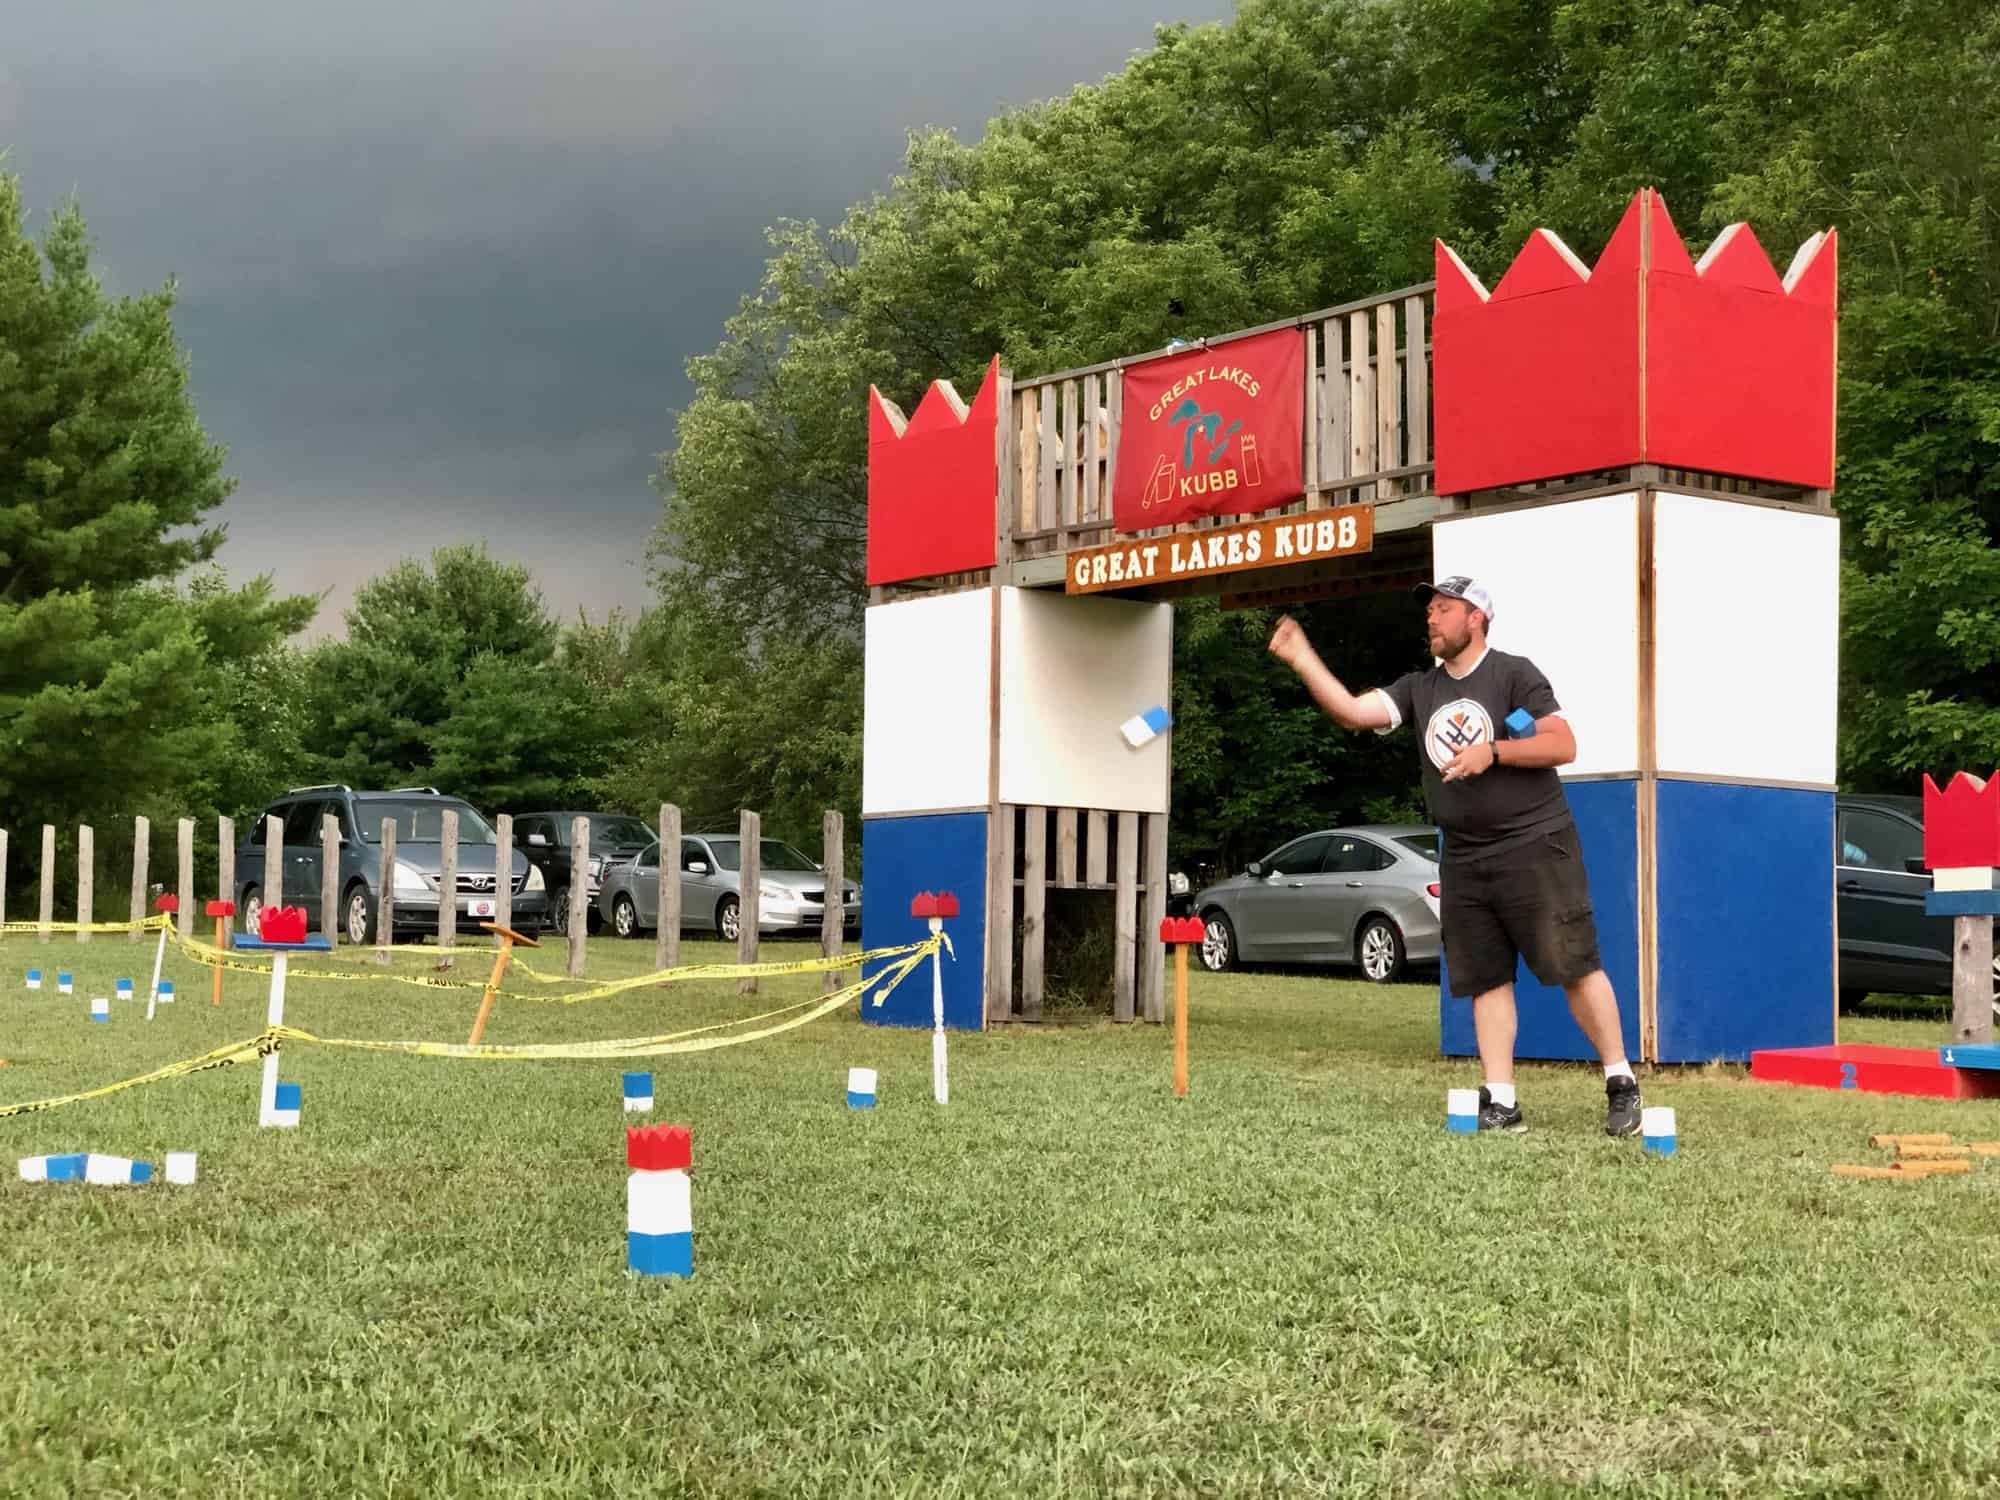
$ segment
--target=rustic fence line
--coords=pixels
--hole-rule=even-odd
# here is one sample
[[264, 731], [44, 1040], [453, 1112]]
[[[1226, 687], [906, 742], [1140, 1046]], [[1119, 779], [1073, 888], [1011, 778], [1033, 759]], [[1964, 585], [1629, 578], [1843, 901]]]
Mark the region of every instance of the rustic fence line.
[[[237, 924], [249, 932], [269, 892], [278, 892], [277, 904], [306, 904], [309, 924], [343, 947], [371, 938], [379, 961], [386, 963], [396, 929], [397, 824], [393, 816], [382, 819], [377, 883], [372, 897], [351, 879], [343, 883], [340, 852], [345, 841], [338, 815], [324, 813], [317, 831], [319, 874], [316, 915], [310, 902], [286, 900], [285, 866], [306, 845], [285, 843], [285, 821], [274, 815], [265, 817], [258, 884], [238, 883], [234, 819], [218, 817], [213, 863], [215, 898], [237, 904]], [[129, 919], [136, 925], [155, 909], [156, 898], [171, 891], [177, 899], [176, 927], [189, 936], [207, 899], [198, 893], [195, 819], [177, 819], [175, 882], [153, 881], [150, 819], [133, 819]], [[655, 964], [662, 969], [679, 964], [684, 913], [681, 889], [682, 809], [663, 801], [658, 815], [659, 848]], [[588, 948], [590, 820], [579, 815], [572, 823], [572, 878], [565, 889], [546, 891], [546, 921], [552, 927], [558, 900], [568, 907], [567, 973], [584, 975]], [[761, 818], [747, 809], [741, 816], [736, 946], [740, 961], [757, 963], [760, 943]], [[820, 920], [820, 951], [829, 958], [843, 952], [846, 913], [843, 815], [829, 808], [823, 818], [823, 867], [827, 874]], [[436, 941], [447, 950], [456, 945], [460, 900], [469, 896], [459, 877], [458, 815], [448, 808], [442, 817]], [[515, 850], [513, 816], [497, 817], [492, 922], [512, 928], [517, 894], [511, 874]], [[98, 840], [93, 825], [77, 824], [75, 846], [76, 922], [88, 925], [95, 909]], [[58, 828], [43, 824], [39, 868], [38, 942], [51, 942], [56, 915]], [[5, 921], [11, 831], [0, 827], [0, 925]], [[290, 891], [303, 895], [305, 881], [295, 878]], [[755, 980], [744, 980], [744, 993], [755, 993]], [[836, 975], [827, 974], [825, 988], [836, 988]]]

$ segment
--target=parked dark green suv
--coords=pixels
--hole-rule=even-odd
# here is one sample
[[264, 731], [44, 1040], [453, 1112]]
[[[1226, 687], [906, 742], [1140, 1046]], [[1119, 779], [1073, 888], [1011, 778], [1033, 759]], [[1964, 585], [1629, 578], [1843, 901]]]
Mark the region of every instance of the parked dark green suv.
[[[377, 942], [382, 828], [385, 817], [395, 821], [394, 924], [396, 934], [435, 932], [439, 923], [443, 814], [448, 809], [458, 814], [457, 927], [474, 931], [497, 912], [497, 835], [472, 805], [428, 787], [359, 792], [342, 783], [292, 789], [259, 813], [236, 847], [236, 902], [246, 930], [255, 930], [257, 915], [270, 894], [264, 891], [266, 816], [282, 819], [282, 887], [277, 904], [305, 907], [310, 925], [318, 927], [322, 884], [322, 818], [334, 813], [340, 833], [339, 920], [344, 940], [359, 945]], [[532, 935], [548, 916], [544, 877], [516, 848], [511, 871], [513, 926]]]

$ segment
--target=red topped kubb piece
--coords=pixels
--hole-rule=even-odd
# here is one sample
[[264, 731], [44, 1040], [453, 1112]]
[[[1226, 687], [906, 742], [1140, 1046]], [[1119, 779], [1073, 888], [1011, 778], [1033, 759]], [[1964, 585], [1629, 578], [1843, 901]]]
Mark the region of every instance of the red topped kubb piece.
[[917, 894], [911, 901], [911, 916], [921, 918], [937, 918], [956, 917], [961, 914], [957, 897], [949, 891], [934, 893], [925, 891]]
[[1205, 923], [1199, 916], [1177, 917], [1169, 916], [1162, 919], [1160, 929], [1161, 941], [1166, 944], [1198, 944], [1205, 941]]
[[2000, 867], [2000, 775], [1985, 780], [1961, 771], [1953, 776], [1942, 792], [1926, 773], [1923, 796], [1924, 862], [1929, 869]]
[[171, 893], [163, 893], [155, 899], [155, 909], [161, 912], [172, 914], [178, 912], [179, 905], [177, 896]]
[[866, 580], [869, 585], [994, 566], [998, 479], [997, 456], [999, 360], [990, 361], [982, 387], [969, 409], [948, 381], [933, 382], [909, 419], [874, 387], [870, 390]]
[[663, 1125], [627, 1128], [627, 1165], [632, 1170], [659, 1171], [691, 1168], [691, 1131], [686, 1127]]
[[1726, 227], [1697, 262], [1692, 260], [1655, 189], [1637, 193], [1594, 267], [1586, 267], [1554, 233], [1537, 229], [1491, 294], [1444, 243], [1437, 241], [1433, 355], [1436, 491], [1451, 494], [1648, 463], [1824, 490], [1833, 486], [1837, 239], [1832, 229], [1809, 238], [1780, 278], [1747, 224]]
[[303, 907], [266, 907], [261, 910], [257, 936], [266, 943], [301, 943], [305, 940], [307, 928], [307, 914]]
[[235, 915], [236, 908], [233, 901], [225, 900], [212, 900], [206, 903], [206, 915], [213, 917], [229, 917]]

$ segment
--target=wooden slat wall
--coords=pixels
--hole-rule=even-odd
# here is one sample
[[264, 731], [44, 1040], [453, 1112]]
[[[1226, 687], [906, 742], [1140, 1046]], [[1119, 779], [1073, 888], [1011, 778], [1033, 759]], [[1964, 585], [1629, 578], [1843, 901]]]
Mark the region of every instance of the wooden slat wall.
[[1121, 811], [1117, 822], [1113, 998], [1113, 1020], [1130, 1023], [1135, 1017], [1135, 983], [1137, 898], [1139, 858], [1139, 814]]
[[1021, 910], [1021, 1020], [1032, 1023], [1041, 1021], [1043, 1004], [1046, 894], [1046, 837], [1049, 809], [1037, 805], [1024, 808], [1024, 850]]

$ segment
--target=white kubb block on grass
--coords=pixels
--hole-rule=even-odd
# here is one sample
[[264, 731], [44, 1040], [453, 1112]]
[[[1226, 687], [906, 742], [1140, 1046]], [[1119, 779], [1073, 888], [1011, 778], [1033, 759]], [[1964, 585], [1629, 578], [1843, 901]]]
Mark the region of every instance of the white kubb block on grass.
[[90, 1021], [100, 1023], [108, 1023], [110, 1016], [110, 1003], [107, 997], [94, 997], [90, 1003]]
[[1677, 1127], [1675, 1111], [1670, 1107], [1649, 1107], [1642, 1108], [1641, 1116], [1643, 1149], [1647, 1152], [1662, 1155], [1672, 1155], [1677, 1153]]
[[197, 1180], [197, 1154], [193, 1152], [167, 1152], [165, 1158], [165, 1176], [168, 1183], [178, 1185], [191, 1185]]
[[878, 1074], [875, 1068], [852, 1067], [848, 1070], [846, 1100], [850, 1108], [875, 1108], [877, 1101]]
[[1479, 1107], [1479, 1092], [1475, 1089], [1450, 1089], [1447, 1098], [1447, 1130], [1452, 1133], [1476, 1133]]

